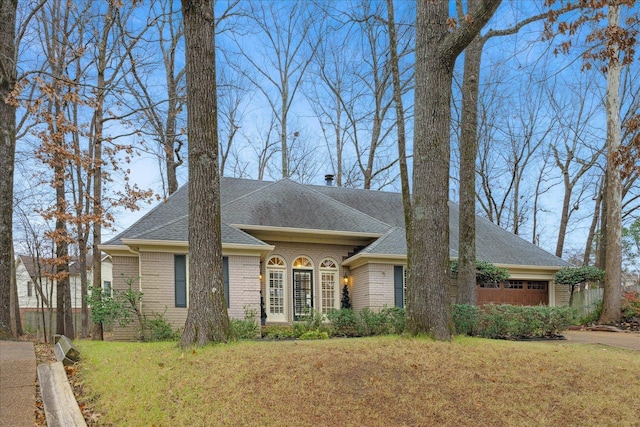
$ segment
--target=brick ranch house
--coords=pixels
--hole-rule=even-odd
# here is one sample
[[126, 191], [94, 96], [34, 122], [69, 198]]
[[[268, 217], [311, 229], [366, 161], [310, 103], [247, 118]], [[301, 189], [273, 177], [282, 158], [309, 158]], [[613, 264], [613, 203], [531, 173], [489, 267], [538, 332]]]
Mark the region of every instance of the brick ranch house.
[[[243, 318], [245, 306], [260, 312], [260, 295], [264, 296], [268, 324], [287, 324], [312, 309], [325, 313], [340, 306], [341, 290], [345, 283], [349, 288], [352, 306], [356, 311], [366, 307], [377, 309], [387, 306], [403, 306], [406, 250], [401, 194], [388, 192], [300, 184], [288, 179], [271, 182], [222, 177], [221, 184], [223, 270], [228, 309], [230, 317]], [[142, 305], [144, 313], [162, 313], [174, 327], [184, 327], [189, 303], [188, 264], [188, 186], [185, 185], [127, 229], [100, 247], [111, 256], [113, 264], [113, 289], [124, 289], [132, 279], [135, 288], [143, 292]], [[478, 287], [478, 303], [545, 304], [553, 306], [568, 303], [568, 288], [553, 283], [553, 274], [568, 263], [482, 218], [477, 218], [477, 258], [510, 269], [510, 280], [488, 287]], [[450, 202], [450, 256], [457, 259], [458, 206]], [[114, 327], [114, 339], [130, 339], [135, 337], [136, 325], [125, 328]], [[455, 300], [456, 284], [451, 285], [451, 298]]]

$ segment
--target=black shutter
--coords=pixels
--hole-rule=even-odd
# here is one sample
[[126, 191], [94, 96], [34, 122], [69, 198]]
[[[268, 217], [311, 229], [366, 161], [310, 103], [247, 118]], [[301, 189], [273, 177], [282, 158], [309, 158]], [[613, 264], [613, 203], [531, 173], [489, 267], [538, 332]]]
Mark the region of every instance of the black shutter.
[[395, 306], [402, 308], [404, 307], [404, 288], [403, 284], [404, 280], [404, 266], [394, 266], [394, 294]]
[[228, 257], [223, 257], [222, 262], [223, 260], [223, 275], [224, 289], [227, 307], [229, 307], [230, 303], [229, 290], [229, 268]]
[[175, 255], [174, 259], [175, 289], [175, 307], [187, 307], [186, 279], [186, 255]]

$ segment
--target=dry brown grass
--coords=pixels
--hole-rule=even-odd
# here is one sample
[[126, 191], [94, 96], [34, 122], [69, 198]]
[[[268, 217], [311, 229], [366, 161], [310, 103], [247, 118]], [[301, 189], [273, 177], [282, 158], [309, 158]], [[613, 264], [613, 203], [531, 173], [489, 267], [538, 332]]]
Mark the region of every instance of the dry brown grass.
[[593, 346], [458, 338], [452, 343], [394, 337], [357, 339], [336, 339], [319, 341], [245, 342], [211, 347], [183, 353], [172, 343], [153, 344], [80, 342], [79, 346], [85, 359], [80, 371], [86, 389], [93, 397], [95, 410], [102, 413], [101, 423], [108, 425], [207, 426], [433, 426], [611, 426], [640, 425], [640, 355], [636, 352]]

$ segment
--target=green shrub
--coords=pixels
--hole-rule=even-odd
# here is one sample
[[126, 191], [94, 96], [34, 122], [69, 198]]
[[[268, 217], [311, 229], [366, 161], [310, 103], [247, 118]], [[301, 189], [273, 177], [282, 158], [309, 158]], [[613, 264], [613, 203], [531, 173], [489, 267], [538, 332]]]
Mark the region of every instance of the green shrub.
[[243, 339], [254, 339], [260, 335], [260, 326], [259, 324], [256, 310], [245, 306], [244, 309], [244, 319], [231, 319], [230, 324], [233, 338], [238, 340]]
[[399, 335], [403, 333], [405, 329], [406, 321], [405, 312], [404, 308], [398, 307], [384, 307], [381, 311], [386, 318], [390, 332]]
[[480, 316], [478, 324], [478, 334], [483, 337], [490, 338], [506, 338], [512, 335], [513, 327], [513, 321], [511, 317], [507, 312], [510, 306], [504, 305], [498, 305], [488, 304], [483, 307], [484, 311]]
[[317, 330], [309, 330], [305, 332], [299, 337], [301, 340], [312, 340], [323, 339], [327, 339], [329, 338], [329, 334], [325, 331]]
[[536, 308], [540, 311], [542, 321], [541, 324], [541, 332], [542, 336], [547, 336], [551, 337], [559, 335], [563, 331], [565, 330], [573, 323], [577, 316], [577, 309], [568, 306], [556, 307], [540, 306]]
[[300, 319], [304, 324], [307, 330], [325, 329], [324, 322], [324, 316], [320, 311], [312, 309], [308, 314], [304, 316]]
[[568, 307], [528, 306], [494, 305], [484, 305], [479, 315], [476, 335], [488, 338], [513, 339], [525, 338], [550, 337], [556, 336], [570, 325], [575, 317], [576, 310]]
[[353, 310], [349, 308], [349, 309], [332, 310], [327, 314], [327, 318], [330, 322], [332, 335], [335, 336], [354, 337], [359, 335], [358, 320]]
[[143, 341], [148, 341], [152, 342], [161, 341], [175, 341], [179, 338], [179, 334], [166, 319], [163, 313], [152, 313], [151, 317], [145, 317], [145, 326], [141, 337]]
[[361, 330], [361, 334], [364, 336], [384, 335], [390, 333], [390, 328], [384, 313], [380, 312], [376, 312], [365, 306], [359, 313]]
[[293, 330], [292, 326], [288, 325], [269, 325], [271, 326], [266, 326], [262, 328], [262, 334], [263, 338], [272, 339], [290, 339], [294, 337]]
[[479, 318], [479, 310], [478, 306], [466, 304], [453, 304], [452, 309], [452, 315], [455, 327], [456, 333], [462, 335], [466, 335], [471, 336], [476, 335]]
[[293, 327], [292, 329], [294, 338], [298, 338], [306, 332], [310, 330], [305, 321], [297, 321], [293, 323]]

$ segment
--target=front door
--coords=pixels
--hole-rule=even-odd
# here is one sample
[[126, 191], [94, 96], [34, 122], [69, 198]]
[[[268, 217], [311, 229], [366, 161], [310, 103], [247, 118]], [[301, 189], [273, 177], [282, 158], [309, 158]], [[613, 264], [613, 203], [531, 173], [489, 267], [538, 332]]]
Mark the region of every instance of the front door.
[[302, 317], [311, 314], [313, 307], [313, 291], [312, 270], [299, 270], [293, 269], [293, 292], [294, 320], [298, 320]]

